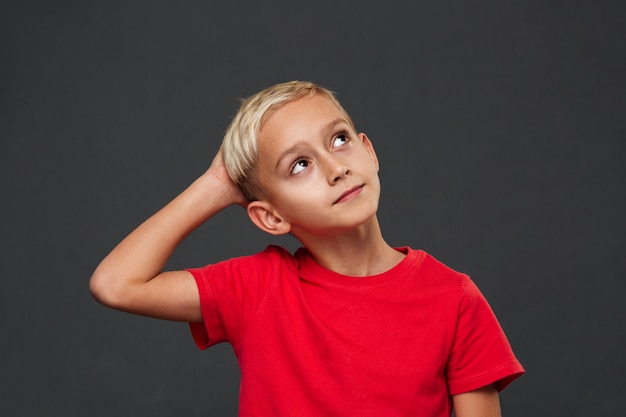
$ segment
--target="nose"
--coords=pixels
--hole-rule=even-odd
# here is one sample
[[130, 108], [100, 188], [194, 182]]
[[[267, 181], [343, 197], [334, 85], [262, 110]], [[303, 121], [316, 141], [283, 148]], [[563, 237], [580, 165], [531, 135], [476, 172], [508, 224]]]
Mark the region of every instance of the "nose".
[[328, 180], [331, 185], [335, 184], [343, 178], [347, 176], [351, 175], [352, 171], [345, 163], [334, 155], [330, 155], [327, 162], [328, 166]]

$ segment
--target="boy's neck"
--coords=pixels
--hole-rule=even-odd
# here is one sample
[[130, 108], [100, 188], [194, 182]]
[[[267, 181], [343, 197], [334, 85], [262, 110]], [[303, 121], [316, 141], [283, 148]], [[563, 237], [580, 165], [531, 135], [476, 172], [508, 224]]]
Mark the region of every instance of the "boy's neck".
[[377, 218], [375, 216], [372, 220], [353, 230], [323, 235], [300, 237], [301, 241], [310, 253], [314, 260], [322, 266], [332, 271], [343, 275], [361, 277], [379, 274], [387, 271], [394, 267], [404, 258], [404, 254], [393, 249], [383, 238]]

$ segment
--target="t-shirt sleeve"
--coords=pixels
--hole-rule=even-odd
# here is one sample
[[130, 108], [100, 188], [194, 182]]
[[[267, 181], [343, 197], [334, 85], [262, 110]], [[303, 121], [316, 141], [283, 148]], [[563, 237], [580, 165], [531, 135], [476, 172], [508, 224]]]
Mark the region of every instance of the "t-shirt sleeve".
[[276, 265], [285, 250], [277, 247], [269, 247], [264, 251], [257, 254], [243, 257], [235, 258], [200, 268], [189, 269], [195, 280], [198, 288], [203, 321], [189, 323], [191, 332], [196, 345], [201, 349], [205, 349], [218, 343], [225, 342], [236, 344], [243, 336], [248, 325], [253, 318], [275, 274]]
[[524, 369], [514, 355], [509, 343], [494, 313], [479, 289], [470, 279], [466, 278], [465, 291], [460, 303], [457, 325], [452, 349], [447, 368], [447, 375], [450, 394], [454, 395], [474, 390], [495, 383], [500, 392], [510, 383], [524, 373]]

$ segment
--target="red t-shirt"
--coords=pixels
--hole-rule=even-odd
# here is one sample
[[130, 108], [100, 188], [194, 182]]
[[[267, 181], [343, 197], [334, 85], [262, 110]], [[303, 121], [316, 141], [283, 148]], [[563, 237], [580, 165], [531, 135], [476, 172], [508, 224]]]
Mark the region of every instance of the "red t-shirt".
[[192, 335], [201, 349], [223, 341], [231, 343], [240, 365], [241, 379], [239, 414], [243, 417], [252, 416], [326, 417], [337, 416], [384, 417], [403, 416], [450, 416], [450, 395], [467, 392], [496, 382], [500, 390], [524, 372], [486, 300], [469, 277], [452, 270], [422, 251], [405, 248], [397, 249], [407, 254], [400, 263], [385, 273], [367, 277], [348, 277], [330, 271], [317, 264], [304, 248], [292, 255], [283, 248], [271, 246], [259, 254], [238, 258], [191, 270], [198, 285], [204, 322], [191, 324]]

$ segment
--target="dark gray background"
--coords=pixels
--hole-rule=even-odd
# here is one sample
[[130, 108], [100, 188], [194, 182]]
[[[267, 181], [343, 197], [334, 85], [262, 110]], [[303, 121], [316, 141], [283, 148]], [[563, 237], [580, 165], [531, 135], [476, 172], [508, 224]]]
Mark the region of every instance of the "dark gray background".
[[[238, 372], [230, 346], [222, 345], [204, 352], [195, 349], [186, 325], [132, 316], [102, 308], [88, 294], [88, 278], [100, 260], [130, 230], [172, 198], [207, 168], [239, 99], [278, 81], [311, 79], [338, 92], [340, 100], [374, 142], [381, 161], [383, 192], [379, 219], [389, 243], [423, 248], [453, 267], [471, 274], [490, 301], [527, 373], [501, 395], [505, 416], [610, 416], [623, 414], [625, 325], [625, 175], [624, 2], [614, 1], [368, 1], [345, 3], [325, 0], [313, 2], [108, 1], [2, 2], [0, 11], [1, 261], [0, 266], [1, 386], [0, 415], [12, 416], [236, 416]], [[240, 208], [231, 208], [190, 236], [170, 262], [169, 268], [198, 266], [228, 257], [260, 250], [273, 240], [254, 229]], [[280, 238], [277, 242], [294, 248], [294, 242]]]

